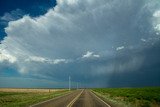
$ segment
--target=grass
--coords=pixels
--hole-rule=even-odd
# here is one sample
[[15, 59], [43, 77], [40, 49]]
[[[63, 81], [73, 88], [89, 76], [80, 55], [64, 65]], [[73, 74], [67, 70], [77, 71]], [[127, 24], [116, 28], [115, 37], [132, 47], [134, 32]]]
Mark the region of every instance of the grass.
[[105, 88], [93, 89], [94, 92], [105, 99], [108, 100], [113, 103], [118, 103], [122, 106], [133, 107], [160, 107], [160, 87], [150, 87], [146, 88]]
[[[41, 89], [43, 90], [35, 89], [27, 89], [29, 90], [28, 92], [25, 88], [24, 90], [22, 89], [14, 89], [14, 92], [13, 89], [6, 89], [6, 92], [5, 89], [0, 89], [0, 107], [26, 107], [33, 104], [46, 100], [56, 97], [63, 95], [69, 92], [68, 90], [60, 89], [62, 90], [57, 90]], [[20, 92], [17, 91], [19, 90]]]

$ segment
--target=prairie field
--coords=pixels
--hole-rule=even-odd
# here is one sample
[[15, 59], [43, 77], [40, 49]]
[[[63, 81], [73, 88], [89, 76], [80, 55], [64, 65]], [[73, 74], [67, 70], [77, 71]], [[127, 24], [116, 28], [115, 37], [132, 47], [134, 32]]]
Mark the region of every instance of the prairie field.
[[51, 92], [62, 91], [65, 89], [35, 89], [27, 88], [29, 89], [25, 88], [0, 88], [0, 92]]
[[63, 95], [69, 92], [68, 90], [64, 89], [23, 89], [5, 88], [1, 88], [0, 91], [0, 107], [27, 107], [33, 104], [46, 100]]
[[105, 100], [111, 101], [110, 102], [123, 107], [160, 107], [160, 87], [147, 87], [145, 88], [105, 88], [93, 89], [93, 90], [97, 95], [101, 97]]

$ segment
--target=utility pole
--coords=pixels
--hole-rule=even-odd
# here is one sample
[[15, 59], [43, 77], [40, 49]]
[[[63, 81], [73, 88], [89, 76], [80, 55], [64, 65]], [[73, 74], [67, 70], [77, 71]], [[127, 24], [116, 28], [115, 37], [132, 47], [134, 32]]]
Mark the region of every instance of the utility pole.
[[78, 81], [77, 83], [77, 91], [78, 89]]
[[71, 81], [70, 83], [71, 79], [69, 75], [69, 92], [71, 89]]

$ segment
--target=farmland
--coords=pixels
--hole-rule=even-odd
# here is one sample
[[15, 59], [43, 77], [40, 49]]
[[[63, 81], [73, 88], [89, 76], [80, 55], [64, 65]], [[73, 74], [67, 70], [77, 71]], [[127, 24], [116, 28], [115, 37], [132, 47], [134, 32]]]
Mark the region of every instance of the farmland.
[[25, 107], [42, 101], [56, 97], [63, 95], [69, 92], [68, 90], [60, 89], [15, 89], [3, 88], [1, 89], [0, 90], [0, 107]]
[[93, 89], [93, 90], [97, 95], [101, 97], [105, 100], [109, 101], [109, 102], [119, 106], [126, 107], [160, 107], [160, 87], [149, 87], [147, 88], [107, 88]]

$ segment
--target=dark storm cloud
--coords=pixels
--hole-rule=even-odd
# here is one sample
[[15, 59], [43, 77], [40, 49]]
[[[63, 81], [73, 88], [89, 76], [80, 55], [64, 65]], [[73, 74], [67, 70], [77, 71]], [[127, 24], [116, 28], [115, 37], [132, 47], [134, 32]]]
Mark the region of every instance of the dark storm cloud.
[[[2, 64], [4, 60], [16, 65], [19, 72], [34, 78], [41, 78], [56, 81], [67, 82], [70, 75], [73, 82], [79, 82], [85, 86], [91, 87], [122, 86], [154, 85], [158, 85], [159, 81], [157, 77], [159, 68], [159, 58], [158, 60], [159, 53], [160, 13], [160, 3], [156, 0], [106, 0], [64, 0], [57, 0], [57, 5], [54, 9], [50, 9], [46, 14], [39, 17], [33, 18], [29, 16], [25, 16], [18, 20], [9, 22], [9, 26], [5, 28], [7, 35], [2, 42], [1, 47], [1, 60]], [[149, 80], [154, 81], [153, 85]]]
[[[135, 70], [133, 69], [128, 69], [128, 71], [126, 72], [116, 72], [112, 74], [110, 79], [109, 86], [114, 87], [133, 87], [150, 86], [159, 86], [160, 84], [160, 78], [159, 80], [160, 72], [160, 61], [159, 57], [160, 53], [160, 42], [159, 42], [154, 45], [147, 48], [141, 50], [141, 51], [133, 53], [135, 54], [130, 54], [130, 56], [131, 58], [136, 56], [140, 56], [143, 57], [143, 62], [139, 68]], [[122, 57], [123, 59], [127, 57]]]

